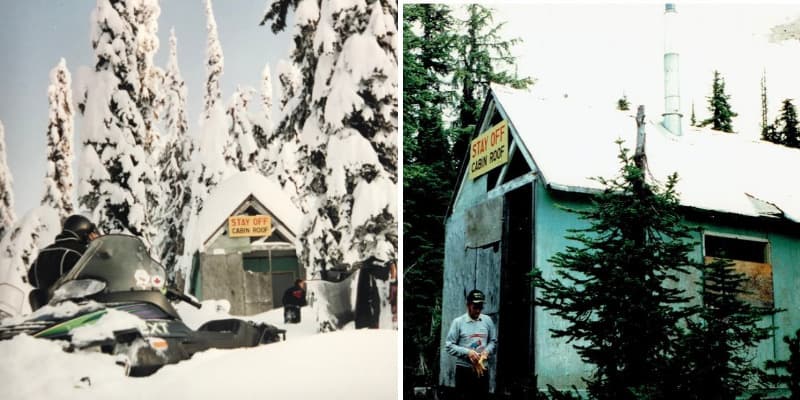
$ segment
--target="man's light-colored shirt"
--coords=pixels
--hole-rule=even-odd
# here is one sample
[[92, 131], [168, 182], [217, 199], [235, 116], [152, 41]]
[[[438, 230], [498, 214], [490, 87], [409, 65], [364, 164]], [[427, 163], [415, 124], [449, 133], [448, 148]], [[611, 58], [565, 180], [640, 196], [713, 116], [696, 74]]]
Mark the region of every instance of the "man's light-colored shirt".
[[494, 353], [497, 342], [497, 336], [494, 324], [489, 316], [480, 314], [477, 320], [473, 320], [467, 312], [461, 316], [455, 318], [451, 324], [445, 343], [445, 348], [448, 353], [456, 357], [456, 365], [471, 367], [468, 357], [469, 351], [473, 350], [480, 354], [485, 350], [490, 356]]

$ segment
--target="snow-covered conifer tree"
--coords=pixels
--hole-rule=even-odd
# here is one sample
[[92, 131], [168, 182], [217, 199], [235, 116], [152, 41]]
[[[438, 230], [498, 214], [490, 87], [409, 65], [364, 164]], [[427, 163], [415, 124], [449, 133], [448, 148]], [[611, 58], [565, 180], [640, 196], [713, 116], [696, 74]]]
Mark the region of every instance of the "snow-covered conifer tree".
[[40, 249], [54, 242], [55, 237], [61, 230], [61, 220], [57, 209], [44, 205], [29, 210], [24, 216], [9, 227], [9, 234], [0, 241], [0, 258], [9, 258], [14, 259], [13, 266], [20, 278], [26, 276], [29, 267], [35, 259]]
[[82, 207], [91, 211], [99, 226], [106, 232], [128, 232], [141, 236], [146, 243], [150, 243], [152, 232], [150, 220], [157, 188], [151, 154], [158, 136], [155, 131], [155, 102], [159, 97], [158, 72], [153, 65], [153, 56], [158, 49], [157, 20], [160, 10], [156, 0], [98, 0], [92, 15], [91, 40], [95, 55], [95, 70], [82, 89], [82, 98], [78, 106], [84, 118], [81, 141], [83, 146], [80, 167], [79, 202]]
[[62, 220], [73, 213], [74, 206], [72, 194], [73, 182], [72, 164], [73, 160], [73, 132], [74, 122], [71, 83], [71, 76], [66, 66], [64, 58], [50, 71], [50, 84], [48, 88], [49, 118], [47, 133], [47, 164], [45, 180], [45, 190], [41, 205], [49, 206], [56, 210]]
[[196, 215], [202, 208], [203, 202], [210, 190], [218, 184], [230, 171], [230, 166], [226, 164], [226, 160], [221, 150], [226, 147], [227, 142], [228, 130], [225, 119], [225, 110], [222, 104], [222, 97], [220, 85], [220, 79], [223, 72], [224, 62], [223, 54], [217, 31], [217, 27], [212, 8], [211, 0], [205, 0], [206, 17], [207, 17], [206, 81], [204, 93], [204, 106], [200, 123], [199, 139], [192, 157], [192, 184], [193, 205]]
[[199, 215], [203, 208], [204, 202], [211, 190], [236, 169], [227, 163], [223, 151], [228, 146], [228, 128], [220, 86], [220, 79], [223, 72], [224, 59], [212, 7], [210, 0], [205, 0], [205, 6], [207, 22], [206, 79], [204, 94], [204, 105], [200, 119], [199, 130], [191, 157], [189, 178], [192, 199], [191, 210], [185, 231], [186, 241], [179, 265], [181, 273], [185, 276], [191, 271], [191, 260], [201, 241], [197, 236], [197, 227]]
[[48, 205], [41, 205], [30, 210], [20, 219], [13, 224], [7, 226], [8, 232], [0, 241], [0, 297], [5, 301], [0, 304], [0, 311], [13, 315], [20, 315], [30, 311], [27, 296], [30, 286], [26, 284], [28, 269], [38, 254], [39, 250], [52, 243], [56, 235], [61, 229], [61, 221], [58, 210]]
[[[157, 34], [160, 11], [158, 0], [137, 0], [141, 3], [134, 6], [134, 20], [138, 28], [136, 36], [136, 49], [137, 67], [139, 71], [140, 87], [139, 100], [137, 104], [142, 113], [142, 118], [145, 124], [144, 137], [144, 148], [146, 155], [146, 163], [150, 169], [150, 173], [144, 175], [142, 181], [145, 186], [146, 200], [146, 219], [152, 220], [159, 204], [161, 204], [163, 195], [159, 181], [158, 173], [156, 169], [164, 147], [158, 129], [159, 116], [157, 110], [163, 99], [162, 87], [164, 80], [164, 70], [154, 65], [154, 57], [160, 45]], [[160, 230], [156, 225], [149, 223], [144, 237], [149, 239], [156, 235], [156, 231]]]
[[203, 115], [206, 119], [210, 117], [210, 114], [217, 104], [222, 101], [221, 86], [220, 82], [224, 67], [224, 58], [218, 34], [216, 22], [212, 7], [211, 0], [204, 0], [207, 21], [206, 25], [207, 31], [207, 42], [206, 55], [207, 59], [206, 68], [207, 73], [206, 84], [204, 94], [204, 102]]
[[159, 161], [159, 182], [164, 195], [157, 212], [157, 221], [162, 228], [159, 233], [157, 242], [161, 261], [172, 274], [178, 257], [183, 254], [185, 242], [185, 229], [191, 210], [191, 186], [188, 181], [188, 166], [193, 146], [188, 133], [188, 125], [186, 111], [187, 88], [179, 68], [177, 54], [177, 41], [173, 27], [170, 33], [170, 55], [164, 77], [164, 94], [162, 108], [165, 127], [164, 148]]
[[226, 114], [228, 118], [229, 133], [228, 137], [228, 141], [223, 151], [227, 164], [231, 165], [241, 171], [245, 171], [257, 165], [258, 147], [253, 134], [253, 127], [248, 110], [251, 97], [255, 90], [251, 88], [246, 88], [238, 87], [231, 98]]
[[[298, 125], [290, 125], [291, 111], [296, 107], [288, 105], [291, 99], [296, 99], [295, 94], [300, 92], [301, 80], [300, 73], [296, 66], [284, 60], [280, 60], [277, 66], [280, 99], [279, 106], [279, 124], [267, 133], [266, 148], [261, 165], [261, 169], [264, 174], [275, 178], [297, 206], [306, 211], [304, 203], [301, 197], [303, 178], [300, 171], [299, 160], [304, 158], [306, 148], [300, 146], [298, 131]], [[271, 106], [271, 101], [267, 102], [266, 91], [266, 83], [262, 83], [262, 96], [266, 108]]]
[[14, 211], [14, 206], [12, 186], [13, 179], [7, 164], [4, 126], [0, 120], [0, 240], [4, 237], [7, 230], [14, 222], [16, 218]]
[[269, 132], [272, 128], [271, 124], [273, 90], [272, 86], [270, 69], [269, 64], [266, 64], [262, 72], [261, 91], [262, 106], [263, 106], [262, 112], [266, 117], [266, 121], [269, 125], [265, 127], [265, 131]]
[[253, 138], [257, 147], [257, 153], [255, 156], [255, 165], [260, 172], [264, 175], [269, 175], [269, 167], [268, 142], [273, 131], [272, 120], [272, 87], [270, 69], [269, 64], [266, 64], [262, 72], [261, 91], [261, 111], [251, 114]]
[[298, 69], [295, 65], [285, 60], [280, 60], [277, 67], [280, 98], [280, 108], [279, 106], [280, 115], [283, 116], [289, 101], [296, 96], [294, 95], [300, 90], [300, 86], [302, 82], [302, 78]]
[[277, 0], [269, 7], [265, 20], [274, 20], [273, 30], [283, 30], [287, 8], [294, 7], [295, 24], [292, 59], [301, 72], [302, 84], [299, 91], [288, 101], [278, 129], [284, 134], [303, 127], [299, 134], [301, 145], [308, 150], [299, 164], [307, 169], [298, 171], [305, 177], [304, 190], [308, 208], [301, 235], [302, 250], [300, 257], [310, 274], [319, 276], [331, 268], [353, 269], [370, 257], [387, 260], [396, 256], [397, 241], [395, 200], [397, 177], [397, 97], [396, 2], [387, 0], [348, 2], [302, 0], [297, 4], [287, 0]]

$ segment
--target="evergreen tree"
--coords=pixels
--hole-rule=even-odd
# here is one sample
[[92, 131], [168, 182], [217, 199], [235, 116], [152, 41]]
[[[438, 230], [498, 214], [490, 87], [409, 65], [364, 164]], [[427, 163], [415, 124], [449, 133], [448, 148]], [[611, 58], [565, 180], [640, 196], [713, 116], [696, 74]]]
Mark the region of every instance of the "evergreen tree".
[[455, 61], [450, 53], [456, 36], [452, 33], [455, 22], [448, 6], [433, 4], [406, 4], [404, 8], [403, 49], [403, 103], [404, 181], [404, 258], [407, 262], [404, 292], [404, 369], [405, 396], [412, 397], [412, 387], [433, 384], [438, 364], [439, 326], [435, 307], [440, 303], [443, 271], [444, 226], [442, 222], [444, 217], [457, 172], [450, 154], [450, 146], [443, 118], [444, 108], [453, 94], [443, 79], [453, 71]]
[[200, 125], [199, 138], [192, 157], [192, 177], [191, 175], [194, 214], [199, 213], [202, 209], [204, 201], [210, 190], [219, 184], [233, 169], [232, 163], [224, 157], [223, 152], [229, 143], [228, 138], [228, 127], [226, 121], [220, 85], [220, 81], [224, 66], [224, 59], [218, 35], [216, 23], [212, 7], [211, 0], [204, 0], [207, 21], [206, 76], [206, 81], [204, 93], [204, 105]]
[[692, 108], [690, 122], [691, 126], [697, 126], [697, 123], [695, 111], [695, 105], [693, 100], [692, 104]]
[[782, 138], [781, 134], [777, 130], [775, 124], [770, 124], [766, 126], [766, 131], [762, 135], [761, 139], [767, 141], [778, 144], [783, 144]]
[[617, 105], [617, 109], [622, 111], [626, 111], [630, 110], [629, 106], [629, 102], [626, 95], [624, 93], [623, 95], [618, 101]]
[[457, 163], [461, 162], [464, 157], [480, 113], [483, 101], [491, 83], [505, 84], [517, 88], [525, 88], [535, 82], [529, 77], [520, 78], [504, 70], [506, 66], [514, 65], [515, 58], [511, 53], [512, 47], [518, 43], [520, 39], [503, 39], [499, 33], [505, 23], [494, 24], [492, 10], [479, 4], [470, 4], [466, 6], [467, 20], [461, 21], [455, 45], [458, 61], [453, 76], [453, 82], [460, 92], [457, 106], [458, 118], [453, 131], [453, 154]]
[[789, 388], [791, 394], [789, 400], [800, 400], [800, 330], [798, 330], [793, 337], [784, 336], [783, 340], [788, 346], [790, 355], [788, 360], [772, 361], [767, 361], [766, 367], [770, 369], [778, 369], [782, 370], [787, 374], [772, 374], [768, 376], [768, 382], [775, 384], [782, 384]]
[[240, 171], [245, 171], [256, 165], [257, 157], [259, 153], [257, 144], [254, 138], [253, 131], [253, 126], [248, 113], [248, 108], [250, 100], [254, 90], [250, 88], [244, 88], [238, 87], [231, 98], [227, 111], [229, 131], [228, 138], [228, 143], [223, 151], [227, 164], [232, 165]]
[[[319, 55], [314, 43], [314, 33], [317, 29], [320, 18], [320, 4], [313, 4], [308, 1], [300, 2], [287, 0], [280, 0], [271, 2], [260, 24], [264, 25], [272, 20], [271, 29], [275, 34], [286, 29], [286, 16], [290, 7], [296, 11], [294, 23], [297, 30], [293, 41], [294, 45], [290, 50], [291, 67], [279, 64], [279, 75], [285, 91], [282, 96], [282, 116], [275, 130], [286, 136], [292, 137], [297, 136], [311, 112], [310, 108], [313, 103], [311, 94], [313, 87], [306, 84], [315, 80], [314, 72], [318, 61]], [[284, 79], [290, 80], [286, 85]], [[281, 75], [282, 71], [289, 75]], [[291, 105], [289, 100], [295, 100]]]
[[157, 81], [158, 73], [155, 69], [152, 58], [158, 48], [157, 21], [160, 10], [155, 0], [100, 0], [93, 13], [91, 36], [96, 61], [91, 83], [83, 89], [79, 107], [85, 124], [82, 134], [81, 178], [78, 189], [80, 205], [92, 213], [100, 228], [105, 232], [127, 232], [141, 236], [146, 243], [150, 243], [152, 232], [150, 217], [154, 205], [150, 203], [158, 196], [151, 191], [157, 190], [153, 166], [149, 164], [151, 152], [157, 139], [154, 124], [156, 99], [160, 96]]
[[[595, 178], [605, 187], [588, 209], [574, 211], [589, 225], [585, 229], [571, 229], [568, 239], [578, 242], [581, 246], [570, 246], [550, 259], [555, 271], [546, 273], [538, 268], [534, 270], [534, 285], [541, 290], [535, 302], [565, 320], [566, 324], [551, 330], [553, 337], [567, 339], [585, 362], [595, 366], [593, 374], [586, 380], [591, 397], [598, 399], [664, 398], [668, 388], [662, 383], [669, 380], [669, 360], [673, 353], [672, 342], [679, 332], [678, 323], [692, 312], [681, 305], [687, 301], [682, 289], [667, 287], [693, 264], [686, 255], [692, 250], [688, 228], [682, 225], [678, 199], [675, 189], [677, 175], [670, 176], [663, 188], [646, 182], [643, 160], [629, 156], [621, 147], [619, 157], [621, 164], [620, 176], [613, 179]], [[644, 122], [643, 114], [637, 121]]]
[[[275, 128], [270, 120], [268, 125], [270, 129], [266, 141], [266, 148], [261, 165], [264, 175], [274, 177], [297, 206], [304, 212], [308, 210], [304, 200], [301, 196], [303, 191], [303, 181], [299, 160], [304, 159], [307, 153], [307, 147], [300, 145], [297, 127], [289, 128], [286, 124], [282, 124]], [[279, 115], [284, 116], [283, 121], [290, 117], [288, 102], [301, 90], [301, 79], [299, 71], [294, 65], [284, 60], [280, 60], [276, 69], [278, 78], [280, 98], [279, 103]], [[294, 110], [294, 104], [290, 107]]]
[[701, 289], [702, 305], [696, 319], [687, 320], [688, 334], [677, 343], [678, 355], [675, 360], [684, 371], [684, 375], [677, 387], [678, 392], [674, 397], [683, 399], [734, 400], [763, 372], [752, 364], [752, 360], [748, 352], [761, 341], [771, 337], [772, 328], [765, 328], [756, 326], [764, 317], [774, 314], [773, 308], [753, 306], [740, 297], [748, 293], [742, 286], [748, 278], [735, 270], [734, 263], [721, 258], [701, 267], [702, 278], [698, 283]]
[[159, 184], [157, 167], [163, 146], [158, 128], [159, 122], [158, 108], [163, 100], [162, 86], [164, 79], [164, 71], [155, 65], [154, 58], [160, 46], [160, 41], [158, 37], [158, 18], [160, 14], [160, 8], [157, 0], [138, 0], [140, 4], [134, 4], [132, 14], [134, 23], [136, 66], [138, 70], [138, 78], [139, 98], [137, 102], [137, 108], [141, 111], [143, 126], [143, 147], [145, 154], [145, 165], [150, 170], [143, 174], [141, 182], [144, 187], [145, 197], [145, 204], [142, 217], [146, 222], [143, 229], [142, 236], [146, 243], [151, 243], [157, 234], [157, 226], [151, 222], [157, 212], [158, 205], [161, 204], [163, 195]]
[[739, 114], [733, 112], [729, 104], [730, 96], [725, 93], [725, 83], [719, 72], [715, 70], [712, 88], [712, 95], [707, 98], [709, 102], [708, 109], [713, 116], [701, 122], [700, 126], [706, 126], [711, 125], [712, 129], [731, 133], [733, 132], [732, 119]]
[[[272, 30], [283, 30], [287, 11], [293, 8], [295, 24], [292, 59], [303, 77], [300, 91], [288, 102], [289, 106], [277, 130], [290, 135], [297, 132], [306, 151], [299, 163], [304, 166], [304, 193], [308, 206], [301, 233], [301, 262], [312, 277], [324, 277], [329, 269], [353, 270], [370, 257], [385, 260], [396, 258], [397, 241], [395, 196], [397, 180], [397, 119], [398, 115], [396, 34], [397, 30], [397, 2], [389, 0], [375, 0], [355, 3], [279, 0], [272, 2], [263, 21], [273, 20]], [[383, 315], [389, 315], [387, 303]]]
[[273, 91], [269, 64], [267, 64], [262, 71], [261, 91], [262, 109], [263, 114], [266, 116], [266, 120], [269, 124], [265, 127], [265, 131], [268, 132], [272, 131], [271, 120], [273, 99]]
[[769, 132], [768, 115], [767, 93], [766, 82], [766, 74], [765, 69], [762, 74], [761, 85], [761, 100], [762, 116], [761, 125], [762, 135], [762, 139], [766, 140], [770, 136]]
[[62, 220], [73, 213], [73, 199], [72, 195], [73, 185], [72, 163], [73, 159], [73, 110], [71, 84], [71, 76], [67, 68], [64, 58], [50, 71], [50, 78], [51, 82], [48, 88], [49, 118], [47, 133], [47, 164], [45, 180], [45, 191], [41, 204], [55, 209]]
[[775, 127], [775, 133], [779, 140], [774, 143], [782, 144], [789, 147], [800, 148], [800, 134], [798, 130], [798, 122], [796, 109], [792, 102], [792, 99], [785, 99], [782, 106], [781, 113], [774, 125]]
[[[294, 45], [290, 52], [290, 61], [281, 60], [277, 67], [278, 79], [280, 86], [280, 117], [269, 139], [268, 161], [265, 167], [268, 175], [275, 176], [285, 191], [305, 213], [309, 211], [309, 198], [306, 194], [306, 176], [310, 173], [309, 164], [304, 161], [310, 158], [308, 144], [301, 144], [300, 133], [311, 112], [310, 108], [314, 103], [311, 97], [319, 53], [315, 48], [313, 36], [317, 29], [320, 17], [320, 5], [306, 1], [301, 3], [285, 0], [272, 2], [260, 24], [264, 25], [272, 20], [271, 29], [275, 34], [286, 29], [286, 15], [290, 7], [295, 8], [294, 29], [298, 32], [294, 37]], [[321, 161], [319, 155], [315, 153], [314, 158]]]
[[260, 95], [261, 99], [261, 111], [252, 118], [252, 136], [256, 145], [257, 151], [254, 157], [254, 164], [261, 173], [266, 176], [269, 172], [269, 165], [268, 154], [269, 140], [273, 130], [272, 121], [272, 88], [270, 68], [267, 63], [262, 71], [261, 91]]
[[[38, 254], [40, 249], [53, 243], [56, 235], [61, 229], [61, 219], [58, 214], [58, 210], [49, 206], [41, 205], [30, 210], [12, 224], [4, 227], [8, 230], [0, 241], [0, 281], [13, 287], [21, 288], [27, 288], [27, 275], [28, 269]], [[13, 315], [22, 315], [30, 311], [28, 302], [24, 301], [20, 309], [11, 309], [13, 302], [4, 304], [3, 310], [9, 312]]]
[[6, 148], [4, 126], [0, 120], [0, 238], [1, 240], [15, 221], [16, 217], [14, 210], [13, 192], [12, 187], [13, 181], [12, 176], [8, 167], [6, 155]]
[[298, 70], [295, 65], [285, 60], [280, 60], [277, 69], [280, 96], [279, 103], [279, 109], [281, 115], [285, 114], [288, 102], [299, 92], [302, 79]]
[[159, 226], [163, 227], [158, 245], [161, 263], [168, 269], [171, 279], [176, 279], [175, 271], [185, 269], [182, 267], [175, 268], [179, 257], [184, 253], [186, 228], [191, 210], [191, 186], [188, 182], [189, 172], [188, 168], [193, 146], [192, 142], [188, 134], [188, 125], [186, 111], [186, 103], [187, 91], [185, 82], [180, 72], [177, 55], [177, 41], [173, 27], [170, 34], [170, 54], [165, 74], [164, 93], [162, 104], [165, 126], [165, 145], [159, 161], [159, 180], [164, 196], [163, 200], [159, 205], [157, 213]]
[[212, 5], [211, 0], [205, 0], [204, 5], [207, 19], [206, 24], [207, 31], [206, 64], [206, 82], [204, 94], [203, 118], [207, 119], [211, 117], [212, 110], [222, 101], [222, 97], [220, 80], [224, 69], [224, 58], [217, 30], [217, 26]]

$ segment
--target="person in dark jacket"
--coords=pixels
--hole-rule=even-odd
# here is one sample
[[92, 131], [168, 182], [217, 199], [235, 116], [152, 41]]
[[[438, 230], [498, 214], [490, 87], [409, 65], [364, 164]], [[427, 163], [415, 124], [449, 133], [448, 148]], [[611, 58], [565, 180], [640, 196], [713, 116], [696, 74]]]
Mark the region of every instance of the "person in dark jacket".
[[71, 270], [84, 253], [90, 241], [99, 236], [99, 232], [95, 224], [82, 215], [72, 215], [64, 221], [62, 232], [57, 235], [54, 243], [41, 250], [28, 271], [28, 282], [35, 288], [28, 297], [33, 311], [47, 303], [52, 296], [51, 290], [54, 283], [62, 276]]
[[299, 323], [301, 320], [301, 312], [300, 308], [307, 305], [306, 296], [306, 284], [304, 279], [297, 279], [294, 285], [286, 290], [283, 295], [282, 301], [284, 309], [284, 323]]

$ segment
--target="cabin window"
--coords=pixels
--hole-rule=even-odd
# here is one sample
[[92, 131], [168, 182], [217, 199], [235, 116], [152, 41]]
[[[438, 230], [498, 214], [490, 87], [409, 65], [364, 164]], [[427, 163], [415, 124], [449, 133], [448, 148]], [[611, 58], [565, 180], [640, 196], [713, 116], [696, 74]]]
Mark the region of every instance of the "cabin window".
[[754, 262], [759, 263], [768, 263], [768, 242], [762, 241], [744, 239], [711, 235], [705, 235], [705, 242], [706, 256]]
[[705, 264], [710, 263], [717, 259], [727, 259], [733, 262], [736, 271], [745, 275], [747, 279], [744, 283], [744, 289], [749, 293], [741, 295], [742, 299], [755, 306], [773, 307], [773, 291], [772, 268], [769, 251], [769, 244], [767, 240], [725, 236], [723, 235], [705, 234], [704, 239]]

